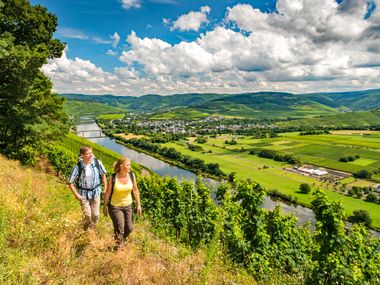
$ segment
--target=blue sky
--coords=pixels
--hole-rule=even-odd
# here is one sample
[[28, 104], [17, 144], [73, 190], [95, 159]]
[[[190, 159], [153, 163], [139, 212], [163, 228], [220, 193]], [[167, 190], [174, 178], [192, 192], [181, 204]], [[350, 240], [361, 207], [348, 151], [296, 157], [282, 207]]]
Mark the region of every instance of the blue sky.
[[299, 93], [306, 92], [350, 90], [379, 88], [380, 44], [380, 16], [377, 8], [378, 0], [314, 0], [285, 0], [239, 1], [131, 0], [83, 1], [31, 0], [32, 5], [41, 4], [57, 15], [59, 25], [55, 37], [68, 44], [63, 57], [50, 62], [42, 69], [53, 81], [55, 90], [61, 93], [108, 94], [137, 96], [150, 93], [161, 94], [200, 92], [235, 93], [269, 90]]

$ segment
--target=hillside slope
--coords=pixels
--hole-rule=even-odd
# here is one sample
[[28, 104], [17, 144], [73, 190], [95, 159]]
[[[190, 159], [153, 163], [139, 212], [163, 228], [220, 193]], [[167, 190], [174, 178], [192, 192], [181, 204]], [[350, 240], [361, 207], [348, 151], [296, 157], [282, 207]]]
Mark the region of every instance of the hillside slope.
[[[158, 116], [165, 118], [179, 118], [185, 107], [190, 109], [186, 112], [188, 113], [220, 114], [233, 116], [254, 117], [284, 118], [291, 117], [302, 117], [334, 114], [344, 110], [362, 111], [375, 109], [380, 107], [380, 89], [356, 91], [333, 93], [296, 94], [280, 92], [257, 92], [238, 94], [217, 94], [213, 93], [205, 94], [176, 94], [168, 96], [152, 95], [145, 95], [140, 97], [126, 96], [98, 95], [68, 94], [60, 95], [70, 100], [89, 101], [102, 103], [114, 107], [120, 107], [131, 112], [163, 113]], [[163, 112], [174, 111], [169, 113]]]
[[370, 126], [380, 126], [380, 111], [365, 111], [361, 112], [351, 112], [333, 115], [310, 118], [301, 119], [283, 122], [279, 122], [275, 125], [282, 127], [298, 127], [307, 126], [317, 128], [325, 128], [323, 127], [332, 128], [343, 128], [347, 127], [356, 128], [366, 128]]
[[212, 114], [215, 113], [224, 114], [233, 116], [256, 117], [270, 117], [279, 118], [312, 116], [326, 114], [333, 114], [338, 112], [338, 110], [331, 107], [309, 99], [301, 95], [297, 95], [288, 93], [274, 92], [260, 92], [258, 93], [251, 93], [234, 95], [224, 98], [218, 98], [194, 107], [198, 110]]
[[81, 214], [79, 206], [65, 185], [54, 176], [20, 166], [18, 162], [8, 160], [0, 156], [0, 248], [0, 284], [205, 284], [224, 284], [228, 283], [255, 284], [251, 277], [228, 268], [217, 257], [208, 263], [206, 251], [194, 252], [182, 246], [175, 246], [159, 239], [149, 231], [149, 223], [141, 220], [136, 223], [136, 227], [127, 244], [127, 250], [115, 252], [111, 250], [113, 243], [111, 221], [102, 217], [97, 232], [84, 232], [81, 228]]
[[204, 103], [217, 98], [222, 98], [230, 95], [218, 94], [208, 94], [177, 94], [169, 96], [163, 96], [150, 94], [139, 97], [127, 96], [98, 95], [70, 94], [60, 94], [68, 100], [87, 101], [101, 103], [110, 106], [123, 108], [131, 112], [158, 112], [170, 110], [174, 108], [187, 107], [193, 106]]

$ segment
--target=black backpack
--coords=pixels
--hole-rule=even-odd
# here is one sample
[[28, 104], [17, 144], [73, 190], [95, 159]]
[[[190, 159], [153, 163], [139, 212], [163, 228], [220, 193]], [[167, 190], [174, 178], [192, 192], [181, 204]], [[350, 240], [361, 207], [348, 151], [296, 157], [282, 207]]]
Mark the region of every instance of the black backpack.
[[97, 168], [99, 175], [100, 181], [99, 179], [99, 184], [90, 189], [82, 187], [79, 184], [80, 178], [84, 170], [83, 166], [82, 168], [82, 163], [78, 161], [77, 165], [79, 170], [78, 171], [77, 186], [78, 189], [86, 190], [88, 191], [92, 191], [97, 188], [97, 187], [101, 185], [102, 178], [101, 173], [99, 161], [97, 158], [94, 158], [95, 163], [95, 167]]
[[[116, 179], [116, 173], [114, 173], [111, 175], [112, 183], [111, 192], [108, 200], [108, 204], [109, 206], [112, 198], [112, 197], [114, 189], [114, 187]], [[130, 170], [129, 174], [132, 184], [132, 188], [134, 184], [134, 178], [135, 176], [133, 172], [131, 171]]]

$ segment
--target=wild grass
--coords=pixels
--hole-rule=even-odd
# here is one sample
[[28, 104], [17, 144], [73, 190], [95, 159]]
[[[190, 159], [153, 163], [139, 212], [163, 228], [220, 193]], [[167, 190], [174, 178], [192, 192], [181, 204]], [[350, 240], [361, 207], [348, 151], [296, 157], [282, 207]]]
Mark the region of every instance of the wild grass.
[[[148, 221], [143, 217], [136, 221], [135, 230], [128, 239], [126, 248], [122, 251], [113, 250], [112, 226], [109, 218], [101, 218], [97, 231], [82, 231], [80, 207], [66, 186], [54, 176], [23, 167], [17, 162], [0, 157], [0, 246], [0, 284], [258, 284], [243, 269], [230, 264], [217, 246], [194, 251], [172, 241], [167, 241], [154, 234]], [[287, 276], [274, 277], [272, 284], [286, 284]]]

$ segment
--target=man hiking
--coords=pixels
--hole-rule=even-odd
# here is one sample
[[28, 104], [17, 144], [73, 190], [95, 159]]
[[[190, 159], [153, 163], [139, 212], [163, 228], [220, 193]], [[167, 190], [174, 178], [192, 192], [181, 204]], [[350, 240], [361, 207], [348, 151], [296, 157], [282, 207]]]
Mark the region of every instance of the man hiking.
[[106, 175], [106, 171], [102, 163], [94, 155], [91, 147], [87, 146], [82, 146], [80, 149], [80, 153], [77, 164], [73, 167], [69, 181], [69, 186], [76, 198], [80, 202], [83, 214], [84, 229], [86, 230], [90, 228], [95, 229], [100, 215], [100, 202], [101, 184], [103, 184], [103, 190], [106, 191], [107, 186]]

